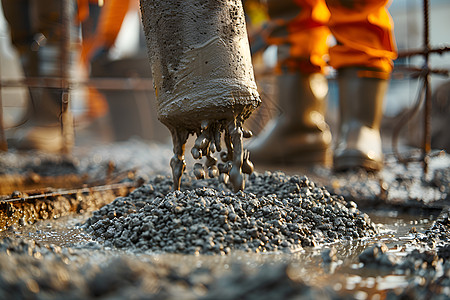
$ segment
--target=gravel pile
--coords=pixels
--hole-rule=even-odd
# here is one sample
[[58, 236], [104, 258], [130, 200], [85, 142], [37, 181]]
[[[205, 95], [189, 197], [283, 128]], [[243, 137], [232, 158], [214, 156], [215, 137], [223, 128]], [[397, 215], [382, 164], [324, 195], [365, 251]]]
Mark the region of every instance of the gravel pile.
[[181, 191], [171, 191], [172, 182], [169, 177], [158, 176], [145, 185], [135, 190], [127, 197], [121, 197], [97, 211], [83, 226], [98, 240], [104, 242], [106, 246], [162, 252], [194, 254], [228, 254], [232, 249], [253, 252], [280, 251], [296, 251], [304, 247], [315, 246], [321, 243], [372, 236], [376, 234], [376, 228], [367, 215], [358, 210], [354, 202], [347, 203], [340, 197], [331, 195], [325, 188], [318, 187], [306, 177], [288, 176], [281, 172], [250, 175], [245, 192], [232, 193], [215, 179], [197, 180], [187, 176], [183, 182]]

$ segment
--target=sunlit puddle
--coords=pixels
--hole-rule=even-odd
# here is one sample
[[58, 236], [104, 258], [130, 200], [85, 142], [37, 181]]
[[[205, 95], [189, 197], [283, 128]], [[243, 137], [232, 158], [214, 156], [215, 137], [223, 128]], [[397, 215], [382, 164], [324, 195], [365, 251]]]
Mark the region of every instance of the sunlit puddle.
[[45, 220], [39, 221], [31, 225], [21, 227], [17, 227], [0, 233], [0, 238], [8, 237], [15, 238], [20, 238], [28, 240], [33, 240], [38, 243], [51, 244], [62, 247], [70, 247], [74, 245], [81, 245], [92, 242], [91, 236], [78, 226], [87, 219], [89, 215], [73, 215], [71, 216], [67, 216], [52, 220]]
[[[388, 273], [378, 270], [366, 270], [362, 264], [358, 262], [358, 257], [364, 249], [378, 243], [383, 243], [388, 246], [390, 254], [400, 257], [407, 255], [412, 249], [417, 249], [412, 246], [414, 238], [413, 231], [420, 232], [425, 231], [432, 223], [434, 216], [430, 215], [425, 217], [398, 215], [394, 212], [389, 213], [369, 213], [370, 218], [379, 226], [380, 233], [376, 238], [341, 242], [314, 248], [307, 248], [294, 253], [256, 253], [233, 252], [227, 256], [213, 255], [201, 255], [159, 254], [144, 252], [123, 251], [104, 247], [95, 241], [79, 227], [90, 215], [74, 215], [53, 220], [46, 220], [0, 233], [0, 238], [9, 237], [36, 241], [38, 243], [72, 248], [74, 252], [80, 251], [81, 260], [100, 262], [117, 255], [129, 255], [136, 256], [145, 261], [161, 263], [185, 267], [185, 272], [199, 268], [206, 267], [214, 269], [226, 274], [232, 264], [239, 264], [250, 270], [266, 265], [285, 263], [289, 263], [288, 276], [294, 280], [301, 280], [311, 285], [320, 287], [329, 286], [339, 293], [351, 293], [355, 299], [375, 299], [379, 296], [383, 298], [383, 291], [403, 288], [408, 285], [407, 276]], [[337, 251], [337, 260], [326, 266], [323, 262], [322, 256], [323, 249], [334, 247]], [[87, 248], [89, 255], [84, 254]]]

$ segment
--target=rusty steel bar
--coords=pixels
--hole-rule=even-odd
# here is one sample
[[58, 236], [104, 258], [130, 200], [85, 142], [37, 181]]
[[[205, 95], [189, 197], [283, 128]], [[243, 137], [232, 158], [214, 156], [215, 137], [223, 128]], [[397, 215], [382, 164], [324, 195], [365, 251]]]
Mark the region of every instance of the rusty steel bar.
[[424, 75], [425, 102], [424, 115], [424, 132], [422, 149], [423, 151], [423, 155], [422, 159], [424, 176], [426, 176], [428, 169], [428, 155], [431, 150], [431, 114], [432, 106], [431, 99], [430, 76], [429, 67], [430, 69], [429, 58], [430, 54], [429, 52], [430, 48], [429, 33], [429, 0], [423, 0], [424, 26], [424, 30], [423, 34], [424, 44], [424, 55], [425, 63], [424, 68], [426, 71]]
[[[431, 75], [434, 74], [449, 76], [449, 70], [439, 69], [430, 69], [430, 54], [442, 54], [449, 51], [450, 47], [446, 46], [438, 48], [431, 48], [430, 43], [430, 23], [429, 0], [423, 0], [423, 48], [420, 50], [409, 50], [399, 53], [398, 57], [407, 57], [419, 55], [424, 57], [424, 63], [421, 68], [415, 67], [396, 67], [396, 69], [413, 72], [413, 78], [424, 79], [420, 83], [420, 92], [416, 104], [401, 121], [396, 128], [393, 135], [392, 140], [395, 155], [400, 162], [405, 164], [412, 161], [421, 161], [423, 168], [423, 175], [425, 179], [428, 172], [429, 164], [428, 166], [431, 150], [431, 124], [432, 102], [432, 94], [430, 82]], [[397, 149], [398, 136], [401, 129], [419, 110], [422, 105], [424, 106], [423, 118], [424, 122], [423, 127], [423, 136], [421, 148], [421, 157], [416, 159], [403, 159]]]
[[[88, 85], [99, 90], [125, 90], [148, 91], [153, 91], [153, 79], [132, 77], [133, 78], [119, 78], [115, 77], [113, 78], [91, 78], [87, 80], [73, 81], [67, 81], [70, 89]], [[31, 87], [63, 88], [62, 82], [61, 78], [55, 77], [30, 77], [16, 80], [0, 80], [0, 83], [3, 88], [18, 87], [24, 86]]]
[[2, 94], [2, 84], [0, 81], [0, 151], [7, 151], [8, 149], [4, 128], [3, 117], [3, 113]]
[[88, 85], [96, 88], [99, 90], [122, 90], [145, 91], [150, 91], [154, 92], [153, 84], [153, 80], [148, 78], [140, 78], [135, 77], [131, 78], [91, 78], [86, 81], [73, 82], [74, 86], [79, 85]]
[[74, 136], [73, 117], [70, 111], [70, 95], [68, 78], [70, 67], [70, 47], [71, 37], [70, 33], [71, 27], [70, 23], [71, 17], [70, 15], [71, 11], [69, 0], [62, 0], [61, 5], [61, 18], [62, 24], [61, 28], [60, 53], [60, 75], [62, 91], [61, 102], [61, 126], [63, 141], [63, 153], [69, 153], [74, 143]]
[[1, 63], [0, 65], [0, 151], [7, 151], [8, 149], [5, 133], [3, 118], [3, 111], [2, 92], [1, 72]]
[[427, 50], [421, 49], [417, 49], [400, 51], [399, 50], [398, 57], [399, 58], [409, 57], [419, 55], [424, 55], [425, 53], [434, 54], [434, 53], [439, 54], [443, 54], [450, 51], [450, 46], [443, 46], [439, 48], [425, 49]]
[[[423, 76], [424, 69], [422, 68], [417, 67], [401, 66], [396, 66], [394, 70], [393, 77], [394, 78], [403, 78], [407, 76], [402, 76], [398, 74], [400, 74], [408, 72], [410, 74], [409, 77], [414, 78], [419, 78]], [[450, 72], [449, 70], [443, 69], [430, 69], [425, 71], [429, 72], [431, 74], [443, 75], [444, 76], [449, 76]]]
[[88, 193], [105, 191], [110, 190], [114, 190], [122, 188], [134, 188], [139, 185], [134, 182], [127, 182], [123, 183], [119, 183], [107, 185], [100, 186], [96, 186], [84, 188], [67, 190], [54, 192], [44, 193], [36, 195], [27, 196], [21, 197], [8, 198], [0, 199], [0, 203], [22, 202], [25, 201], [39, 199], [43, 199], [51, 197], [70, 195], [81, 193]]

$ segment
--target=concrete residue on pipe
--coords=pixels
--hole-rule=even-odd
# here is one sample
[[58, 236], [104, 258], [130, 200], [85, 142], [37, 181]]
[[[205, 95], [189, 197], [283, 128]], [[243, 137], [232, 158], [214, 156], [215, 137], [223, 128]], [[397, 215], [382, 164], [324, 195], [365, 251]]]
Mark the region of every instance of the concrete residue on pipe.
[[[170, 162], [172, 170], [175, 189], [179, 189], [181, 177], [186, 165], [184, 158], [186, 142], [190, 134], [196, 134], [197, 138], [191, 152], [195, 159], [206, 157], [205, 166], [196, 164], [194, 172], [198, 178], [220, 176], [224, 182], [230, 181], [236, 191], [244, 188], [244, 180], [243, 173], [251, 173], [253, 168], [248, 154], [242, 147], [242, 139], [252, 134], [242, 129], [242, 124], [260, 103], [260, 99], [254, 78], [244, 16], [241, 1], [235, 0], [220, 1], [214, 0], [163, 1], [149, 0], [141, 0], [142, 17], [154, 82], [158, 107], [158, 119], [168, 127], [172, 135], [174, 155]], [[226, 149], [221, 155], [222, 163], [217, 164], [217, 159], [213, 157], [213, 153], [221, 150], [222, 134]]]

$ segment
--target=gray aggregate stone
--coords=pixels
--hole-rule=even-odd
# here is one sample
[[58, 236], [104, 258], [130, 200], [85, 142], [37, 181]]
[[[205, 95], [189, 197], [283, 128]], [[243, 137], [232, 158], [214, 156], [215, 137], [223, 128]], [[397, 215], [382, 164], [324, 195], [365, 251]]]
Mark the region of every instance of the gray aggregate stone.
[[97, 240], [107, 241], [119, 248], [127, 248], [160, 252], [172, 252], [190, 254], [225, 254], [232, 250], [240, 250], [252, 252], [297, 251], [303, 247], [316, 246], [320, 244], [376, 235], [378, 230], [367, 215], [358, 210], [355, 203], [348, 203], [341, 197], [330, 194], [325, 188], [317, 186], [305, 176], [289, 176], [281, 172], [266, 172], [262, 174], [255, 173], [249, 176], [245, 190], [234, 193], [220, 184], [217, 178], [198, 180], [193, 176], [183, 176], [181, 191], [171, 191], [172, 182], [170, 177], [157, 176], [125, 197], [120, 197], [97, 211], [83, 225]]

